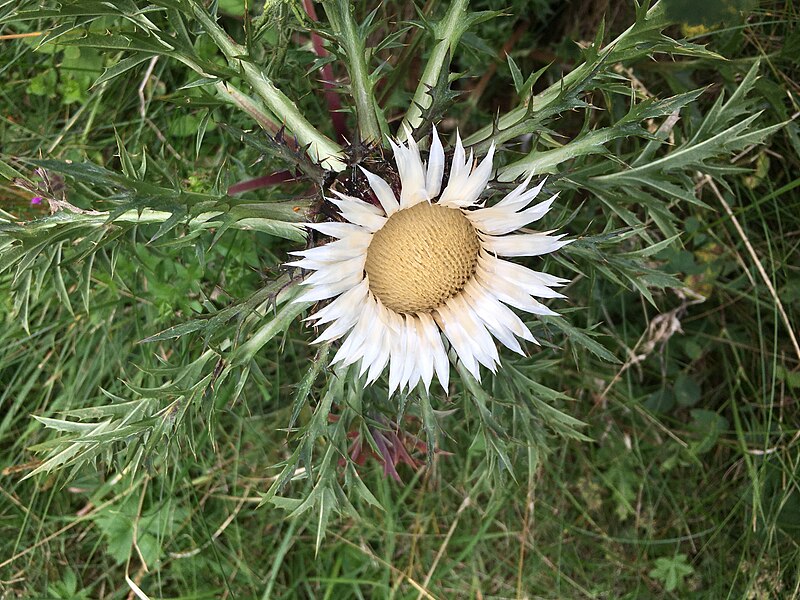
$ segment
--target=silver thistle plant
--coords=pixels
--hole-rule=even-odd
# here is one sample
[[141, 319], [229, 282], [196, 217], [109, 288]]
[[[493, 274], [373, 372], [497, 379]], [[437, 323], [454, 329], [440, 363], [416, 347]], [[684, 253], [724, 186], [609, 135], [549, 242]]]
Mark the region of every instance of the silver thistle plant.
[[[279, 67], [268, 58], [285, 50], [261, 39], [271, 14], [226, 32], [212, 6], [197, 0], [64, 0], [56, 8], [24, 7], [4, 15], [5, 22], [52, 21], [41, 43], [96, 49], [116, 57], [93, 85], [101, 86], [161, 60], [179, 61], [196, 75], [183, 88], [200, 93], [231, 140], [264, 157], [271, 175], [231, 186], [223, 168], [217, 181], [193, 187], [171, 180], [142, 151], [136, 156], [117, 135], [118, 171], [89, 162], [2, 155], [0, 174], [49, 204], [52, 214], [33, 219], [0, 212], [0, 291], [11, 318], [33, 333], [54, 309], [74, 314], [77, 327], [91, 321], [98, 277], [114, 282], [118, 257], [133, 259], [146, 248], [191, 249], [200, 263], [207, 248], [232, 235], [288, 240], [273, 247], [278, 260], [258, 288], [239, 298], [199, 291], [195, 316], [177, 315], [166, 329], [144, 322], [127, 334], [141, 343], [139, 372], [119, 373], [124, 385], [59, 414], [33, 416], [56, 434], [35, 448], [42, 459], [27, 475], [80, 469], [99, 460], [133, 478], [142, 466], [170, 459], [164, 449], [185, 443], [191, 417], [202, 419], [213, 438], [218, 412], [244, 398], [259, 398], [269, 388], [284, 408], [288, 443], [276, 476], [262, 499], [298, 516], [313, 510], [318, 545], [333, 511], [354, 513], [357, 500], [378, 504], [356, 469], [370, 452], [394, 478], [398, 462], [423, 469], [440, 449], [456, 410], [470, 423], [486, 475], [512, 478], [520, 460], [533, 464], [559, 436], [588, 440], [569, 407], [577, 390], [552, 389], [546, 375], [572, 360], [619, 361], [579, 315], [593, 301], [587, 287], [575, 287], [553, 310], [535, 298], [563, 298], [554, 288], [576, 279], [599, 278], [635, 290], [652, 303], [654, 291], [682, 285], [654, 263], [653, 256], [673, 243], [681, 231], [672, 210], [676, 203], [699, 203], [691, 180], [697, 170], [720, 179], [734, 170], [727, 158], [765, 139], [777, 126], [761, 128], [748, 95], [759, 71], [755, 64], [732, 97], [719, 99], [694, 130], [676, 130], [677, 118], [704, 90], [655, 99], [634, 88], [617, 66], [650, 56], [665, 55], [722, 60], [705, 48], [664, 35], [669, 23], [663, 3], [637, 2], [635, 23], [609, 42], [602, 28], [569, 74], [549, 79], [546, 68], [525, 76], [509, 56], [515, 104], [478, 128], [449, 125], [462, 111], [453, 61], [466, 31], [501, 14], [470, 11], [466, 0], [454, 0], [437, 15], [422, 15], [412, 23], [421, 41], [401, 49], [397, 29], [371, 14], [358, 15], [347, 0], [324, 0], [318, 19], [313, 4], [271, 3], [276, 15], [291, 13], [303, 42], [318, 53], [312, 69], [322, 80], [314, 97], [296, 97], [279, 83]], [[304, 347], [303, 373], [288, 385], [271, 379], [264, 355], [289, 360], [284, 338]], [[595, 126], [594, 93], [627, 104], [605, 126]], [[421, 73], [412, 90], [392, 74], [408, 57], [412, 51]], [[558, 132], [561, 118], [582, 113], [581, 129], [564, 142]], [[198, 153], [213, 115], [209, 109], [196, 129]], [[255, 130], [222, 124], [238, 112], [250, 119]], [[634, 153], [617, 154], [623, 140], [642, 139]], [[120, 19], [125, 27], [111, 32], [101, 25], [103, 19]], [[513, 232], [541, 219], [543, 231]], [[313, 334], [307, 320], [329, 328]], [[427, 461], [410, 456], [424, 446]], [[211, 40], [213, 57], [198, 49]], [[405, 111], [385, 100], [403, 98]], [[594, 221], [580, 215], [591, 204]]]

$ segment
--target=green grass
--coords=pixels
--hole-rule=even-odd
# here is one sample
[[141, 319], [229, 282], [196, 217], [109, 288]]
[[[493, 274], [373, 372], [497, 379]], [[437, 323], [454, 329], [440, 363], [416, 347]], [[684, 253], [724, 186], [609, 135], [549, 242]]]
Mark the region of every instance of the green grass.
[[[553, 325], [537, 323], [536, 335], [554, 346], [528, 359], [507, 361], [571, 399], [553, 402], [560, 410], [586, 423], [587, 441], [549, 433], [531, 448], [509, 442], [514, 477], [485, 460], [492, 442], [468, 388], [458, 382], [451, 397], [436, 397], [439, 453], [419, 472], [400, 466], [401, 484], [386, 476], [375, 459], [357, 469], [381, 509], [353, 494], [354, 512], [333, 516], [318, 550], [313, 512], [291, 521], [273, 504], [258, 505], [296, 449], [295, 439], [286, 432], [297, 387], [314, 355], [310, 333], [297, 322], [262, 350], [247, 372], [203, 380], [228, 349], [213, 331], [143, 345], [140, 341], [208, 310], [244, 300], [277, 274], [294, 242], [259, 233], [228, 230], [224, 235], [178, 228], [151, 242], [157, 226], [132, 227], [98, 251], [89, 278], [69, 244], [64, 245], [63, 294], [48, 267], [25, 311], [13, 306], [11, 272], [0, 279], [0, 598], [133, 598], [127, 578], [152, 598], [800, 598], [800, 360], [790, 335], [800, 321], [800, 140], [796, 118], [799, 102], [798, 5], [787, 0], [766, 3], [694, 38], [729, 61], [685, 58], [631, 61], [622, 72], [660, 99], [709, 85], [700, 99], [682, 110], [677, 132], [696, 130], [724, 89], [728, 98], [757, 59], [761, 61], [752, 110], [763, 110], [758, 127], [784, 123], [763, 145], [748, 145], [734, 163], [744, 170], [720, 175], [714, 188], [691, 169], [685, 175], [706, 207], [676, 200], [669, 204], [680, 238], [647, 260], [657, 272], [675, 274], [687, 289], [651, 289], [655, 302], [603, 275], [589, 246], [550, 266], [572, 276], [566, 313], [573, 327], [598, 327], [599, 341], [619, 362], [605, 361]], [[114, 51], [36, 51], [36, 36], [0, 41], [0, 134], [2, 158], [30, 175], [37, 157], [97, 163], [117, 173], [126, 167], [121, 144], [137, 167], [147, 152], [147, 182], [203, 193], [278, 169], [219, 125], [253, 128], [249, 118], [198, 87], [180, 88], [198, 77], [178, 62], [159, 57], [139, 97], [149, 61], [97, 88], [90, 83], [119, 57]], [[557, 59], [536, 85], [539, 92], [579, 59], [573, 46], [547, 33], [572, 29], [585, 7], [542, 2], [536, 12], [517, 1], [504, 17], [476, 24], [460, 46], [452, 69], [474, 75], [453, 84], [465, 94], [453, 114], [470, 134], [489, 124], [498, 106], [507, 111], [514, 78], [506, 61], [488, 56], [520, 30], [510, 56], [525, 74], [543, 67], [542, 56]], [[100, 446], [87, 464], [25, 479], [61, 435], [32, 419], [123, 400], [151, 399], [186, 411], [180, 426], [142, 445], [118, 441]], [[571, 234], [593, 236], [623, 225], [628, 211], [659, 241], [664, 221], [637, 196], [624, 205], [569, 187], [561, 196]], [[270, 68], [311, 121], [334, 136], [310, 67], [314, 57], [290, 42], [283, 63]], [[561, 174], [588, 183], [598, 165], [639, 152], [645, 141], [624, 137], [606, 145], [611, 155], [578, 156]], [[30, 194], [0, 177], [0, 211], [25, 219], [44, 216], [47, 207], [30, 205]], [[414, 90], [416, 58], [412, 53], [385, 103], [393, 127]], [[604, 88], [589, 99], [600, 108], [586, 119], [601, 128], [626, 115], [626, 97]], [[0, 2], [0, 36], [44, 30], [53, 21], [15, 21], [8, 4]], [[491, 406], [516, 440], [532, 427], [517, 406]], [[583, 131], [585, 113], [572, 110], [548, 126], [571, 138]], [[88, 180], [67, 179], [72, 196], [92, 204], [107, 189]], [[375, 17], [394, 21], [417, 18], [400, 3], [387, 3]], [[284, 44], [278, 30], [296, 24], [286, 6], [263, 43]], [[616, 34], [627, 26], [632, 13], [616, 7], [606, 29]], [[241, 314], [227, 323], [231, 339], [256, 327]], [[612, 258], [641, 247], [631, 238], [601, 252]], [[490, 59], [498, 70], [481, 92], [473, 89]], [[280, 494], [287, 498], [304, 497], [306, 483], [294, 480]], [[420, 411], [410, 410], [406, 425], [425, 439]], [[230, 2], [227, 30], [242, 31], [235, 2]], [[277, 192], [289, 198], [306, 197], [309, 189], [299, 184]], [[298, 424], [310, 423], [314, 404], [302, 405]], [[200, 42], [198, 54], [215, 61], [214, 45]], [[252, 50], [266, 63], [269, 45]], [[418, 35], [413, 27], [399, 37], [404, 42]], [[209, 115], [202, 139], [195, 134]]]

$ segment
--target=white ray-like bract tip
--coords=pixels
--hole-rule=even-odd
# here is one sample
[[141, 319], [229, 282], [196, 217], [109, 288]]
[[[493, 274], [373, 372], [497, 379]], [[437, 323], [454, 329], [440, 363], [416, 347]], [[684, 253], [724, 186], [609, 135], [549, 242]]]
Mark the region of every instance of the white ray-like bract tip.
[[391, 142], [399, 175], [402, 183], [400, 197], [400, 208], [408, 208], [424, 200], [428, 200], [425, 184], [425, 176], [418, 146], [411, 133], [410, 129], [407, 129], [407, 138], [406, 145], [398, 141], [397, 143]]
[[556, 251], [570, 242], [560, 240], [565, 234], [551, 236], [544, 233], [526, 233], [521, 234], [501, 236], [483, 235], [482, 240], [485, 249], [496, 254], [509, 257], [538, 256]]
[[426, 172], [426, 188], [429, 200], [437, 197], [441, 190], [442, 181], [445, 165], [445, 157], [443, 148], [435, 126], [432, 127], [432, 136]]
[[370, 172], [362, 167], [359, 167], [367, 178], [370, 186], [384, 210], [387, 217], [389, 217], [399, 209], [400, 205], [388, 183], [382, 178]]
[[385, 212], [372, 204], [360, 200], [340, 193], [333, 189], [333, 193], [337, 195], [340, 199], [330, 198], [327, 199], [338, 208], [343, 218], [352, 223], [360, 226], [367, 230], [369, 233], [373, 233], [383, 227], [387, 220]]
[[517, 211], [525, 206], [532, 200], [538, 196], [545, 184], [545, 180], [543, 180], [533, 188], [526, 189], [532, 175], [529, 175], [526, 180], [497, 203], [494, 207]]

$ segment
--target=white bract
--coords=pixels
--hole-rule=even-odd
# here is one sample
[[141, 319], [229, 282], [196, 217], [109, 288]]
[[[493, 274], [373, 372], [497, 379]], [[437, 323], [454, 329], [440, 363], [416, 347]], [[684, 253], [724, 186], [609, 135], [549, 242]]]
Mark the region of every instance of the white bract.
[[337, 240], [296, 254], [303, 258], [287, 264], [315, 272], [301, 282], [308, 288], [295, 302], [332, 301], [308, 318], [317, 326], [328, 325], [314, 343], [330, 341], [346, 336], [332, 362], [346, 366], [360, 361], [360, 374], [371, 384], [389, 365], [389, 392], [416, 387], [421, 380], [427, 391], [435, 374], [446, 391], [449, 379], [448, 347], [476, 379], [480, 380], [480, 364], [495, 372], [500, 362], [494, 338], [516, 353], [524, 354], [517, 338], [537, 343], [528, 328], [510, 307], [538, 315], [556, 314], [534, 298], [564, 298], [553, 289], [569, 281], [524, 267], [499, 257], [539, 256], [557, 250], [569, 242], [547, 232], [513, 233], [546, 214], [557, 195], [530, 207], [545, 182], [529, 189], [530, 177], [493, 206], [485, 207], [479, 200], [491, 177], [494, 145], [478, 165], [466, 153], [458, 135], [447, 184], [442, 191], [445, 155], [437, 133], [434, 128], [427, 165], [421, 159], [419, 149], [411, 134], [406, 144], [391, 142], [400, 180], [399, 200], [386, 180], [363, 169], [375, 197], [367, 201], [333, 191], [337, 198], [331, 198], [346, 222], [309, 223], [305, 226]]

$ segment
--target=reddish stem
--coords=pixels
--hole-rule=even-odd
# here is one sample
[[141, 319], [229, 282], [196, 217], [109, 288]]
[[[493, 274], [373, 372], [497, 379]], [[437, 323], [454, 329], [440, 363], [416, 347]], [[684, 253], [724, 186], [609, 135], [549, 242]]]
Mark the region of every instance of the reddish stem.
[[289, 171], [282, 171], [274, 174], [259, 177], [239, 182], [229, 187], [226, 193], [230, 196], [237, 195], [246, 192], [296, 180], [295, 176]]
[[[325, 90], [325, 96], [328, 107], [338, 142], [342, 143], [346, 142], [348, 133], [345, 115], [341, 110], [342, 105], [336, 89], [332, 66], [329, 62], [321, 68], [322, 76], [322, 83]], [[318, 57], [322, 58], [326, 57], [328, 53], [324, 46], [322, 37], [313, 31], [311, 35], [313, 48]], [[317, 22], [318, 18], [315, 11], [312, 0], [303, 0], [303, 6], [310, 19]]]

